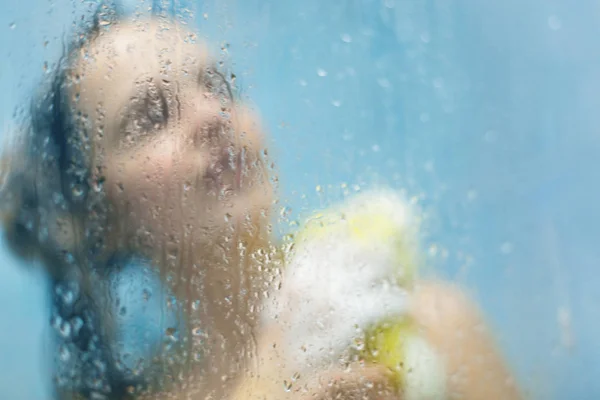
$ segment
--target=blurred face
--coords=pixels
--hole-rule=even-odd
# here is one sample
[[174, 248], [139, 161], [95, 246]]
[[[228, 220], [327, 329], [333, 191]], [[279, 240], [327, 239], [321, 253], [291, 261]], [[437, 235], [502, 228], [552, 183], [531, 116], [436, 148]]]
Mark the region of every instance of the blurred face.
[[203, 351], [214, 355], [203, 354], [207, 367], [222, 376], [227, 354], [237, 354], [235, 348], [247, 333], [247, 309], [251, 306], [239, 296], [243, 289], [243, 263], [234, 261], [239, 253], [239, 238], [252, 235], [265, 220], [271, 200], [271, 191], [261, 159], [264, 144], [257, 121], [246, 108], [232, 105], [232, 99], [217, 90], [224, 81], [214, 72], [205, 48], [189, 41], [189, 33], [178, 26], [148, 21], [141, 23], [120, 23], [101, 33], [79, 52], [72, 68], [71, 96], [74, 109], [84, 115], [92, 125], [92, 179], [102, 178], [111, 221], [108, 240], [114, 248], [137, 252], [153, 260], [165, 276], [175, 276], [174, 291], [187, 310], [190, 333], [197, 327], [210, 336]]
[[205, 48], [188, 40], [189, 33], [178, 26], [149, 21], [141, 23], [122, 23], [101, 34], [83, 49], [75, 65], [71, 97], [76, 100], [75, 107], [88, 117], [94, 127], [93, 174], [103, 175], [106, 194], [113, 207], [120, 237], [148, 239], [147, 250], [154, 249], [166, 238], [209, 243], [215, 240], [214, 234], [255, 219], [268, 208], [271, 194], [260, 159], [264, 144], [256, 120], [245, 108], [234, 106], [230, 97], [216, 92], [214, 85], [225, 87], [221, 78], [214, 72]]

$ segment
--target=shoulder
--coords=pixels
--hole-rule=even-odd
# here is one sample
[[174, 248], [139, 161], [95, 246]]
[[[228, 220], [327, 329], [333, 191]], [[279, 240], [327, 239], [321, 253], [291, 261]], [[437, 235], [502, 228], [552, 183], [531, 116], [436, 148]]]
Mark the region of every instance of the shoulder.
[[420, 333], [444, 360], [447, 375], [452, 377], [448, 382], [450, 391], [465, 399], [520, 399], [519, 389], [496, 345], [493, 333], [488, 327], [481, 312], [465, 291], [456, 285], [450, 283], [431, 281], [420, 281], [415, 286], [411, 301], [411, 314], [419, 329]]
[[470, 322], [480, 322], [481, 318], [480, 314], [475, 304], [462, 288], [452, 283], [437, 281], [418, 281], [415, 285], [414, 291], [411, 297], [411, 312], [418, 323], [427, 326], [464, 324]]

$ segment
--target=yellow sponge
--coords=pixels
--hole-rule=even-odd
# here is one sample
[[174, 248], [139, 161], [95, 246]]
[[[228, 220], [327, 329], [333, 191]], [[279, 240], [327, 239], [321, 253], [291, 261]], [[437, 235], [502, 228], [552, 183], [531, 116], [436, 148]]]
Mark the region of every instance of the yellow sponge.
[[[444, 379], [442, 364], [428, 344], [422, 339], [408, 316], [408, 298], [419, 267], [417, 236], [419, 220], [417, 214], [402, 196], [390, 190], [379, 190], [360, 194], [344, 204], [314, 215], [296, 236], [294, 251], [287, 257], [282, 289], [274, 296], [277, 307], [270, 308], [270, 315], [286, 327], [283, 342], [290, 350], [288, 364], [300, 369], [305, 365], [324, 366], [338, 359], [339, 355], [347, 353], [358, 338], [366, 344], [358, 353], [366, 361], [383, 365], [394, 372], [393, 382], [407, 399], [443, 399]], [[294, 352], [294, 348], [302, 348], [301, 352]]]
[[334, 237], [341, 243], [351, 246], [358, 246], [365, 251], [379, 252], [391, 256], [387, 261], [393, 265], [394, 272], [390, 278], [395, 278], [397, 284], [410, 287], [417, 273], [418, 257], [416, 234], [419, 222], [407, 201], [400, 195], [390, 190], [378, 190], [362, 193], [345, 204], [317, 214], [310, 218], [297, 236], [296, 247], [312, 244], [316, 241]]

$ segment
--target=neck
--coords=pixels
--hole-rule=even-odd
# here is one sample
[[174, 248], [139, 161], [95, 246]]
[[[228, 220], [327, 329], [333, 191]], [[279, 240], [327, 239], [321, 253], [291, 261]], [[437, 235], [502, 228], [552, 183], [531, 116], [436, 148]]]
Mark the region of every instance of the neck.
[[234, 228], [222, 235], [210, 235], [219, 239], [212, 242], [181, 249], [179, 264], [168, 266], [168, 272], [164, 276], [171, 286], [182, 308], [186, 326], [185, 336], [187, 341], [184, 347], [186, 374], [205, 388], [204, 393], [214, 392], [217, 398], [225, 398], [232, 380], [237, 379], [244, 370], [257, 347], [256, 341], [258, 316], [268, 285], [269, 272], [277, 262], [279, 255], [270, 243], [267, 231]]

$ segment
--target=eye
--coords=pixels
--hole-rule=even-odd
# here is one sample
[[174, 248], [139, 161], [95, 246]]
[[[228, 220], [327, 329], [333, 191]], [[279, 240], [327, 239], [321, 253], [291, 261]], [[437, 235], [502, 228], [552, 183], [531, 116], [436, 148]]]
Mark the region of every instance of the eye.
[[224, 96], [225, 98], [232, 99], [233, 97], [231, 86], [223, 74], [218, 69], [216, 65], [204, 68], [199, 72], [197, 80], [198, 85], [202, 86], [209, 92], [216, 95]]
[[163, 90], [152, 81], [149, 81], [144, 105], [145, 113], [150, 122], [153, 126], [157, 124], [164, 125], [168, 119], [168, 105]]
[[137, 95], [131, 98], [120, 125], [123, 135], [121, 140], [128, 144], [133, 144], [143, 137], [147, 136], [160, 128], [165, 126], [168, 121], [169, 115], [169, 110], [167, 101], [163, 89], [155, 84], [152, 80], [148, 80], [143, 90]]

